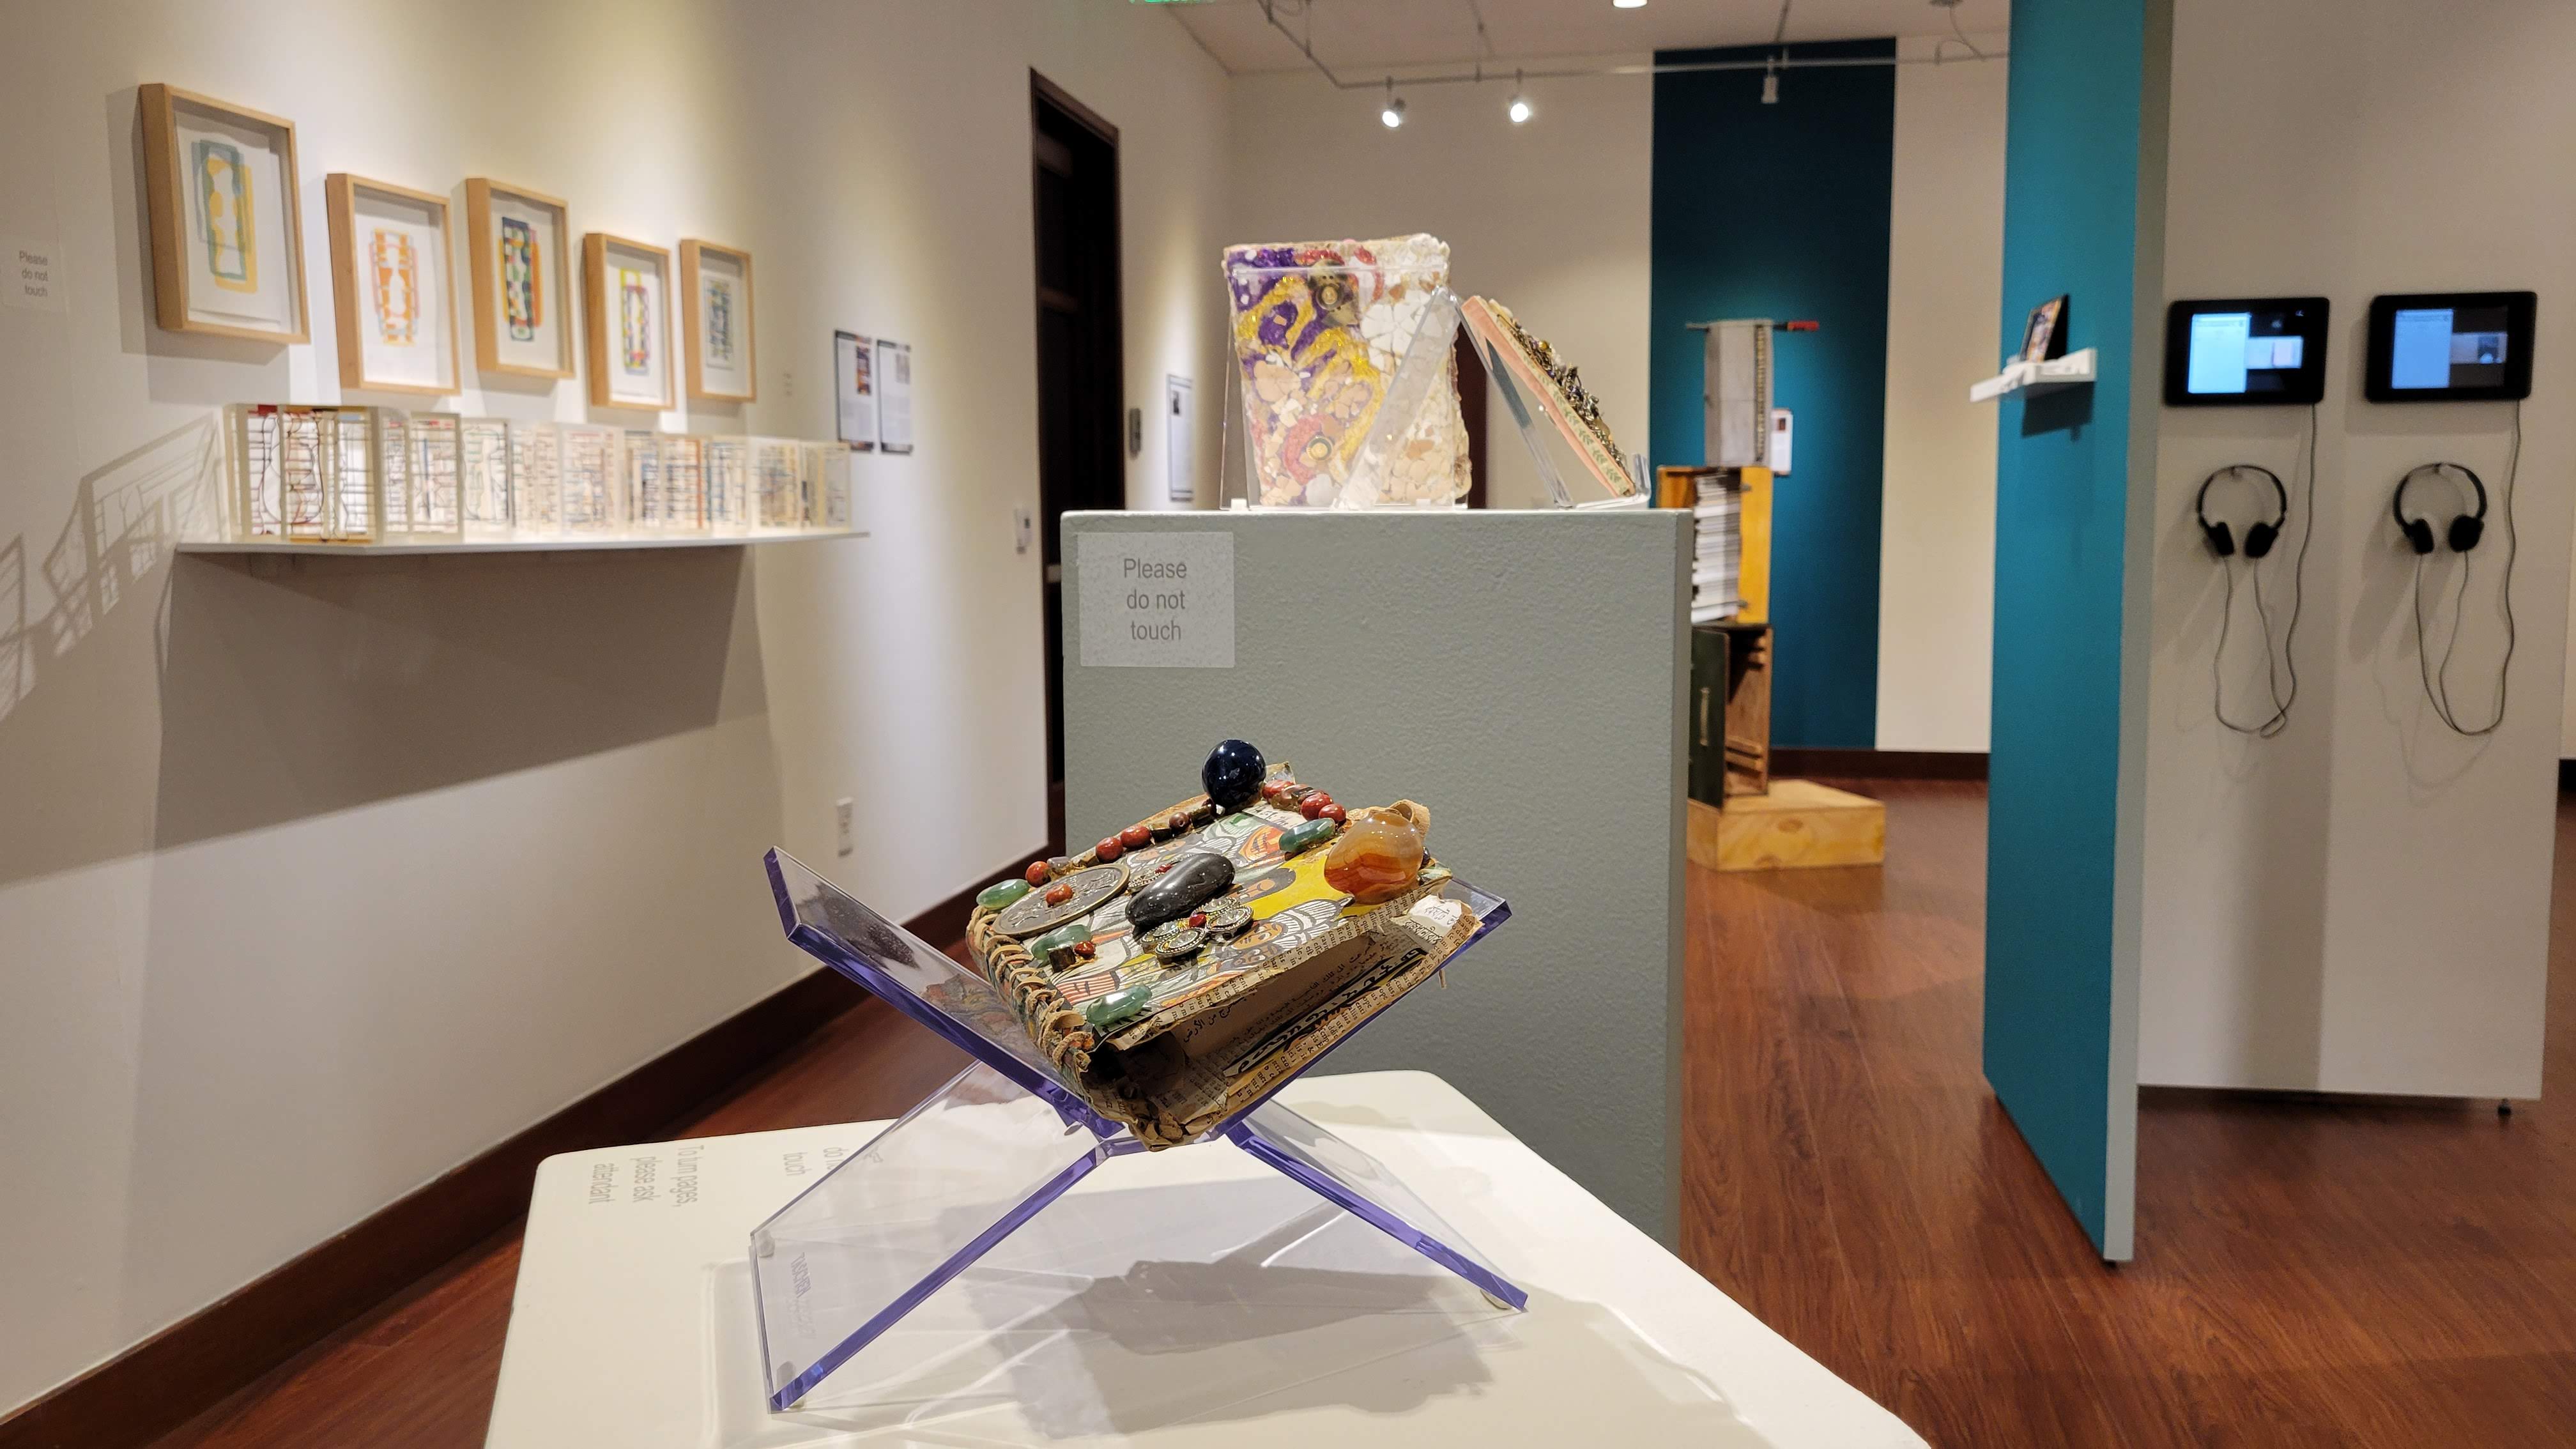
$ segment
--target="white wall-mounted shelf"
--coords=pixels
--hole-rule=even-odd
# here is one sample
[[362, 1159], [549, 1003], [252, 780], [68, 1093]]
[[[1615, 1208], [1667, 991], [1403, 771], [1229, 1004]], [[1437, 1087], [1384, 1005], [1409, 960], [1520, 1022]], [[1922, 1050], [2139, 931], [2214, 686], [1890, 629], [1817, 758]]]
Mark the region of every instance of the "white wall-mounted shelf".
[[863, 531], [845, 529], [722, 535], [642, 535], [518, 537], [453, 541], [396, 541], [368, 544], [286, 540], [186, 540], [177, 545], [177, 552], [199, 554], [272, 554], [346, 557], [559, 552], [724, 547], [867, 537]]
[[2015, 391], [2038, 394], [2073, 386], [2088, 385], [2096, 381], [2096, 349], [2086, 348], [2059, 358], [2036, 362], [2015, 362], [1995, 377], [1973, 384], [1967, 392], [1970, 402], [1990, 401]]

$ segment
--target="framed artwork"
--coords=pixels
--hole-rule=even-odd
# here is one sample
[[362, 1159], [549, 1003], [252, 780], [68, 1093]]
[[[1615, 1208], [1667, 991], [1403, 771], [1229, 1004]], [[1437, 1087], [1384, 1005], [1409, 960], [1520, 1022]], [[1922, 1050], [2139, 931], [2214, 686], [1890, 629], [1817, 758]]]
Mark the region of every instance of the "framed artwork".
[[2069, 296], [2061, 295], [2032, 309], [2026, 323], [2024, 342], [2019, 357], [2022, 361], [2037, 362], [2062, 357], [2066, 354]]
[[887, 454], [908, 455], [914, 451], [912, 352], [910, 344], [879, 338], [875, 344], [874, 382], [878, 395], [877, 409], [880, 449]]
[[466, 181], [467, 225], [478, 371], [538, 378], [562, 378], [574, 375], [574, 344], [570, 328], [571, 270], [567, 206], [558, 198], [481, 178]]
[[839, 439], [855, 451], [875, 450], [877, 429], [876, 402], [873, 380], [873, 343], [869, 338], [846, 331], [834, 332], [834, 365], [837, 432]]
[[755, 401], [752, 260], [749, 253], [694, 239], [682, 241], [680, 249], [680, 292], [685, 301], [684, 311], [688, 393], [694, 400]]
[[442, 196], [335, 172], [325, 181], [342, 387], [443, 395], [459, 391], [448, 201]]
[[670, 325], [671, 253], [665, 249], [593, 231], [584, 237], [586, 318], [590, 367], [589, 401], [595, 406], [665, 410], [676, 407]]
[[292, 122], [155, 82], [139, 87], [157, 318], [163, 329], [287, 343], [308, 341], [295, 136]]

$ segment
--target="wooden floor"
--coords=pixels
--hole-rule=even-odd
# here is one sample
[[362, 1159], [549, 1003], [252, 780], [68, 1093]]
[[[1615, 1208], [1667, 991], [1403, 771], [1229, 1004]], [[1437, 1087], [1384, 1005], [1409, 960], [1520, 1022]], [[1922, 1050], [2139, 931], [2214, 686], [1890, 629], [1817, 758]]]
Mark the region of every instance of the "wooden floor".
[[[1691, 870], [1686, 1257], [1746, 1307], [1942, 1446], [2562, 1446], [2576, 1441], [2576, 1111], [2554, 1102], [2500, 1118], [2492, 1105], [2347, 1105], [2151, 1093], [2140, 1126], [2138, 1261], [2114, 1272], [2100, 1264], [1983, 1086], [1978, 1067], [1983, 786], [1874, 781], [1854, 787], [1890, 800], [1887, 867], [1724, 876]], [[519, 1249], [514, 1234], [490, 1243], [166, 1440], [168, 1446], [472, 1446], [483, 1440]], [[880, 1011], [849, 1015], [677, 1135], [712, 1134], [892, 1115], [955, 1069], [954, 1051]], [[2547, 1085], [2562, 1097], [2576, 1088], [2576, 813], [2561, 805]]]

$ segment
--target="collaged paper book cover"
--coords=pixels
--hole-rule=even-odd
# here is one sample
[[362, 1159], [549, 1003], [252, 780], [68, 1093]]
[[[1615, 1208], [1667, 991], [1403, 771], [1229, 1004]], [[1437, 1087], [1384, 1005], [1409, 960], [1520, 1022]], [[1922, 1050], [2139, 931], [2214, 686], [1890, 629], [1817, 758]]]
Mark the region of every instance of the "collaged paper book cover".
[[[1434, 236], [1419, 234], [1399, 238], [1234, 246], [1223, 257], [1232, 308], [1232, 333], [1250, 445], [1253, 501], [1266, 506], [1330, 506], [1341, 497], [1431, 295], [1448, 282], [1449, 248]], [[1371, 496], [1387, 504], [1445, 503], [1466, 495], [1471, 479], [1453, 357], [1443, 355], [1441, 379], [1399, 439]]]

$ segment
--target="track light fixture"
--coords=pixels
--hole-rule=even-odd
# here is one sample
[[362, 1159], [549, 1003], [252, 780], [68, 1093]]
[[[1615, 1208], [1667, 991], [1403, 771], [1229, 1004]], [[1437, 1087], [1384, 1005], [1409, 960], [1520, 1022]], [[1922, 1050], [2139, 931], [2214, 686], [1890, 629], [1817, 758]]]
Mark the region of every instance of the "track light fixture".
[[1405, 102], [1395, 94], [1392, 78], [1386, 80], [1385, 98], [1380, 116], [1382, 124], [1389, 129], [1395, 129], [1403, 125], [1405, 114]]
[[1507, 107], [1507, 116], [1514, 125], [1525, 124], [1535, 112], [1526, 96], [1522, 84], [1520, 72], [1515, 73], [1515, 91]]

